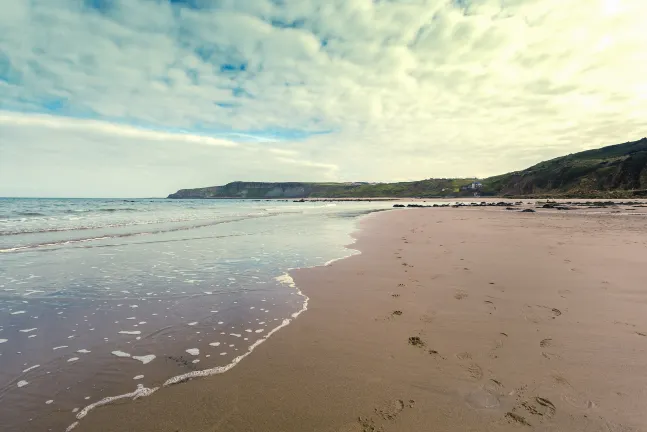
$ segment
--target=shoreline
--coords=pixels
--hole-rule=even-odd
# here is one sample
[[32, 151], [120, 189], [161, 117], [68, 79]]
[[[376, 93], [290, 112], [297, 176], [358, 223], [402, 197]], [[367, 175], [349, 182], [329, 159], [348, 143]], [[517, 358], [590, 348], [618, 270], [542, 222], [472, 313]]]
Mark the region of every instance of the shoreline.
[[[362, 253], [358, 250], [351, 247], [356, 243], [355, 233], [357, 229], [348, 234], [354, 241], [343, 246], [350, 254], [332, 259], [322, 264], [311, 267], [298, 268], [290, 268], [283, 275], [273, 278], [278, 282], [295, 290], [297, 294], [304, 299], [301, 309], [291, 314], [289, 318], [283, 320], [281, 324], [271, 330], [249, 347], [245, 353], [236, 357], [229, 363], [223, 366], [217, 366], [212, 368], [189, 372], [166, 379], [160, 386], [148, 388], [138, 384], [136, 389], [131, 392], [113, 396], [109, 396], [84, 407], [75, 416], [77, 420], [72, 423], [66, 428], [64, 432], [70, 432], [78, 427], [81, 421], [94, 409], [110, 405], [118, 401], [128, 399], [134, 400], [150, 396], [159, 390], [178, 384], [184, 383], [194, 378], [204, 378], [225, 373], [233, 368], [275, 333], [287, 326], [308, 310], [309, 297], [300, 290], [291, 275], [292, 272], [311, 268], [327, 267], [335, 262], [340, 261]], [[385, 210], [374, 210], [359, 217], [358, 221], [362, 219]]]
[[[516, 283], [537, 284], [526, 280], [529, 273], [513, 268], [490, 268], [478, 260], [491, 260], [490, 255], [518, 259], [493, 241], [490, 249], [475, 241], [482, 233], [477, 224], [485, 224], [491, 230], [512, 219], [515, 233], [531, 246], [557, 254], [559, 248], [551, 244], [533, 244], [543, 237], [527, 236], [528, 230], [554, 236], [557, 228], [578, 242], [591, 241], [591, 233], [607, 240], [610, 232], [627, 240], [636, 237], [645, 244], [644, 220], [635, 217], [620, 224], [604, 215], [522, 214], [477, 208], [469, 209], [385, 211], [362, 219], [350, 248], [362, 251], [331, 265], [289, 271], [297, 284], [312, 301], [309, 312], [228, 373], [183, 384], [141, 400], [103, 407], [84, 420], [76, 430], [200, 431], [268, 430], [374, 431], [415, 430], [425, 424], [470, 430], [514, 430], [524, 423], [546, 426], [567, 426], [572, 430], [600, 430], [607, 425], [619, 425], [623, 419], [613, 414], [618, 405], [600, 392], [605, 383], [590, 383], [583, 379], [561, 350], [569, 344], [557, 340], [572, 338], [573, 330], [560, 323], [571, 310], [559, 304], [561, 297], [579, 297], [572, 286], [569, 293], [550, 293], [554, 308], [533, 307], [537, 293], [525, 292], [521, 309], [504, 305], [519, 299], [508, 298], [491, 279], [504, 279], [503, 285]], [[641, 341], [640, 330], [618, 336], [627, 343], [627, 349], [613, 342], [618, 359], [628, 349], [639, 349], [630, 370], [647, 365], [645, 350], [633, 346]], [[622, 378], [614, 382], [633, 403], [623, 405], [625, 412], [645, 401], [645, 394], [635, 389], [642, 380]], [[612, 285], [619, 284], [618, 296], [635, 284], [637, 274], [624, 268], [609, 270]], [[508, 384], [534, 374], [534, 368], [556, 368], [567, 385], [546, 376], [536, 377], [534, 384]], [[515, 332], [528, 336], [548, 330], [537, 359], [521, 337], [513, 342]], [[647, 331], [647, 322], [625, 303], [620, 317]], [[431, 244], [431, 239], [440, 236], [445, 249], [462, 249], [460, 260], [442, 255]], [[570, 286], [583, 283], [572, 280], [574, 271], [555, 267], [553, 277]], [[634, 411], [623, 417], [630, 422], [623, 430], [636, 430], [645, 415]], [[538, 261], [516, 263], [536, 268], [545, 258], [534, 250], [528, 253]], [[485, 294], [474, 290], [486, 282], [488, 300], [469, 300]], [[449, 222], [462, 227], [439, 231], [435, 224]], [[604, 327], [605, 344], [612, 344], [612, 328]], [[606, 377], [619, 366], [607, 358]], [[603, 311], [604, 303], [577, 298]], [[511, 364], [507, 345], [519, 347]], [[572, 382], [593, 387], [597, 391], [583, 392]], [[508, 241], [507, 226], [494, 237]], [[485, 329], [492, 330], [493, 335], [474, 337]], [[569, 395], [553, 395], [556, 385]], [[537, 395], [520, 396], [531, 386]], [[465, 343], [476, 345], [470, 351], [460, 351]], [[590, 232], [581, 228], [582, 221], [596, 229]], [[497, 307], [513, 313], [498, 316]], [[513, 330], [500, 331], [503, 324], [512, 325]], [[575, 359], [587, 352], [574, 350]], [[507, 367], [496, 367], [497, 359]], [[460, 245], [470, 243], [473, 250]]]

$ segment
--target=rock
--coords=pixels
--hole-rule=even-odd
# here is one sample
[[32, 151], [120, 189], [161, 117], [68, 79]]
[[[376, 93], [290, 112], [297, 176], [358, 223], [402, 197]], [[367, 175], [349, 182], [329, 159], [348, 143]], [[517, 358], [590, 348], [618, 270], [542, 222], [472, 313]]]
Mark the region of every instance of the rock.
[[533, 213], [536, 211], [532, 209], [525, 209], [520, 212], [529, 213]]

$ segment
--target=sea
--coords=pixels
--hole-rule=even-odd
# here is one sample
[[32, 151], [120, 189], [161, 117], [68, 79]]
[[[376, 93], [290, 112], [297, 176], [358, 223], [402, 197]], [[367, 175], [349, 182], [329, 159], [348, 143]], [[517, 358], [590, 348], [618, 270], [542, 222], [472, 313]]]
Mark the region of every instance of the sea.
[[0, 198], [0, 427], [1, 431], [72, 430], [95, 408], [119, 400], [145, 396], [172, 384], [227, 371], [253, 352], [254, 348], [307, 310], [309, 300], [288, 275], [289, 269], [320, 266], [355, 253], [349, 245], [360, 216], [392, 207], [390, 202], [308, 202], [233, 200], [104, 199], [36, 199]]

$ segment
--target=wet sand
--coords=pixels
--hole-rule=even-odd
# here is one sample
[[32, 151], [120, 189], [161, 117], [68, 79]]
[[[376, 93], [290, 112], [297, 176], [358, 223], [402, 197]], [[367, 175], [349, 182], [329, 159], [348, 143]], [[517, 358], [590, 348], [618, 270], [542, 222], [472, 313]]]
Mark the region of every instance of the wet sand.
[[[602, 211], [524, 213], [493, 208], [402, 209], [364, 217], [354, 247], [363, 253], [327, 266], [291, 272], [297, 284], [310, 299], [309, 309], [292, 324], [281, 330], [233, 369], [223, 374], [166, 388], [149, 397], [102, 407], [89, 414], [74, 430], [162, 432], [265, 431], [385, 432], [392, 431], [647, 431], [647, 295], [647, 217]], [[51, 426], [69, 418], [69, 413], [44, 419]]]

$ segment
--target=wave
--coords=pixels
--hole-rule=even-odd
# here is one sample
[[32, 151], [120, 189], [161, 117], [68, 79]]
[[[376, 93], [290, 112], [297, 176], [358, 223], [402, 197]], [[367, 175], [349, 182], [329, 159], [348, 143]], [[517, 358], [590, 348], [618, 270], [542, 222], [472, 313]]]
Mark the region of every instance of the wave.
[[62, 240], [24, 245], [0, 249], [0, 253], [7, 253], [18, 252], [35, 249], [73, 244], [83, 243], [101, 240], [123, 238], [159, 234], [171, 232], [183, 231], [222, 224], [227, 223], [237, 222], [249, 219], [271, 217], [276, 215], [271, 214], [259, 215], [249, 215], [245, 217], [215, 221], [178, 227], [171, 227], [166, 229], [162, 229], [129, 233], [113, 234]]
[[126, 212], [135, 211], [144, 211], [139, 209], [133, 208], [100, 208], [102, 209], [98, 209], [95, 211], [102, 212], [113, 212], [122, 211]]
[[[309, 297], [300, 290], [295, 283], [289, 272], [297, 269], [289, 269], [288, 272], [275, 278], [276, 281], [296, 290], [298, 295], [304, 299], [301, 309], [291, 314], [291, 317], [283, 320], [282, 323], [273, 329], [264, 336], [249, 347], [246, 352], [235, 358], [231, 362], [226, 365], [202, 370], [194, 371], [172, 377], [166, 380], [161, 386], [149, 388], [145, 387], [141, 384], [132, 392], [119, 395], [106, 397], [96, 402], [85, 407], [76, 414], [76, 421], [69, 425], [65, 432], [69, 432], [77, 427], [82, 419], [87, 416], [89, 412], [96, 408], [107, 405], [119, 400], [128, 399], [135, 400], [142, 397], [146, 397], [161, 389], [169, 386], [183, 383], [195, 378], [201, 378], [224, 373], [230, 370], [246, 357], [252, 353], [254, 349], [267, 340], [275, 333], [288, 325], [300, 315], [304, 312], [308, 310]], [[326, 262], [323, 266], [327, 266], [336, 261], [344, 259], [362, 252], [351, 247], [357, 241], [354, 237], [352, 244], [345, 246], [351, 251], [348, 255]]]
[[[221, 374], [227, 372], [252, 353], [254, 349], [270, 338], [275, 333], [288, 325], [300, 315], [308, 309], [309, 298], [297, 287], [289, 273], [283, 275], [275, 278], [278, 282], [296, 290], [298, 295], [303, 298], [303, 303], [301, 309], [291, 314], [291, 317], [283, 320], [284, 321], [250, 346], [248, 348], [246, 352], [235, 358], [231, 362], [224, 366], [219, 366], [212, 368], [190, 372], [172, 377], [168, 379], [163, 383], [162, 388], [185, 382], [192, 379]], [[134, 400], [143, 397], [149, 396], [160, 389], [160, 387], [147, 388], [140, 383], [133, 392], [120, 395], [106, 397], [85, 407], [76, 414], [76, 421], [69, 425], [65, 432], [69, 432], [76, 428], [81, 420], [91, 411], [96, 408], [107, 405], [119, 400], [128, 399]]]

